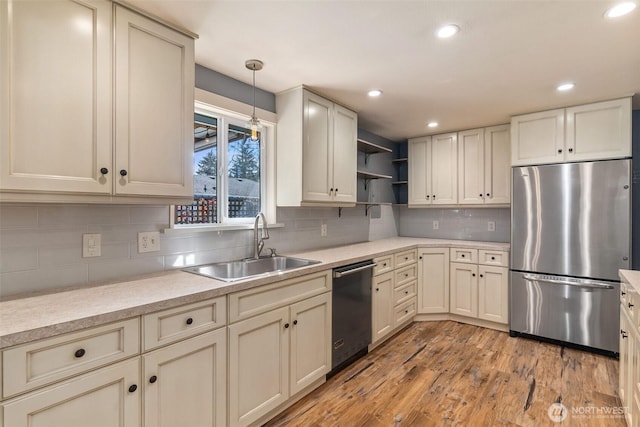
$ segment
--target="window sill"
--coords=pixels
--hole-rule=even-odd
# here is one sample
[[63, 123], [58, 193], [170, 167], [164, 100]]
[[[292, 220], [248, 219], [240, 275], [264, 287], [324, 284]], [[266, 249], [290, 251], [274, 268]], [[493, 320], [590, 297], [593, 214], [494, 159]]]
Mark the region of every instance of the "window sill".
[[[174, 235], [194, 233], [205, 232], [215, 232], [245, 230], [253, 230], [254, 226], [253, 223], [248, 223], [244, 224], [216, 224], [206, 225], [200, 224], [175, 226], [175, 228], [167, 228], [161, 231], [163, 234], [170, 235]], [[284, 223], [273, 223], [271, 224], [267, 224], [267, 229], [280, 228], [284, 228]]]

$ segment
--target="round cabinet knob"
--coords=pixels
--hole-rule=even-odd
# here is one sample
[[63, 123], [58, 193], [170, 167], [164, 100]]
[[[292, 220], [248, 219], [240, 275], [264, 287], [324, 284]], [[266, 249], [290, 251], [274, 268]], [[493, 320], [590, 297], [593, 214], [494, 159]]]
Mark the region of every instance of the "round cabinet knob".
[[486, 196], [489, 197], [490, 197], [490, 193], [486, 193]]
[[483, 275], [481, 274], [478, 276], [481, 278], [483, 278]]
[[409, 274], [407, 273], [405, 273], [405, 278], [409, 277]]
[[186, 319], [186, 323], [187, 325], [191, 325], [193, 322], [193, 318], [190, 317]]
[[334, 189], [332, 188], [331, 187], [329, 193], [331, 194], [332, 193]]
[[338, 188], [336, 188], [335, 191], [336, 195], [338, 191]]
[[134, 384], [132, 385], [128, 388], [128, 390], [131, 394], [132, 393], [136, 391], [137, 389], [137, 385]]
[[383, 263], [383, 267], [386, 267], [388, 265], [385, 263]]
[[408, 260], [409, 259], [408, 255], [406, 258], [405, 256], [405, 260]]
[[410, 312], [407, 310], [405, 310], [405, 314], [408, 314]]
[[76, 358], [80, 358], [84, 356], [86, 352], [85, 349], [81, 348], [77, 350], [76, 350], [74, 354], [74, 355]]
[[104, 167], [100, 169], [100, 173], [103, 175], [104, 175], [108, 174], [109, 170], [106, 168]]
[[462, 256], [460, 257], [465, 258], [465, 255], [463, 254], [460, 255]]
[[405, 290], [405, 295], [408, 295], [409, 293], [409, 291], [407, 290]]
[[430, 197], [430, 195], [427, 195], [426, 198], [429, 199]]
[[477, 275], [474, 273], [472, 273], [472, 277], [475, 277]]
[[121, 170], [119, 171], [121, 172], [119, 172], [122, 177], [128, 176], [127, 175], [127, 171], [123, 169]]
[[378, 292], [379, 290], [379, 288], [374, 289]]
[[574, 152], [573, 151], [573, 148], [569, 148], [568, 151], [570, 153]]
[[435, 193], [433, 196], [432, 194], [432, 198], [435, 199], [436, 197]]
[[157, 376], [154, 375], [149, 378], [149, 382], [153, 384], [154, 383], [157, 381]]
[[483, 194], [481, 193], [478, 195], [481, 197], [483, 197]]
[[626, 295], [626, 292], [622, 291], [621, 290], [621, 294], [622, 296]]
[[289, 323], [285, 323], [284, 326], [285, 329], [289, 328], [290, 324], [289, 326]]
[[562, 153], [562, 149], [559, 149], [557, 150], [559, 154]]
[[625, 189], [629, 189], [629, 185], [624, 185], [623, 188]]
[[297, 320], [294, 320], [293, 323], [293, 325], [297, 325], [298, 324]]
[[491, 260], [495, 260], [495, 257], [493, 256], [492, 255]]

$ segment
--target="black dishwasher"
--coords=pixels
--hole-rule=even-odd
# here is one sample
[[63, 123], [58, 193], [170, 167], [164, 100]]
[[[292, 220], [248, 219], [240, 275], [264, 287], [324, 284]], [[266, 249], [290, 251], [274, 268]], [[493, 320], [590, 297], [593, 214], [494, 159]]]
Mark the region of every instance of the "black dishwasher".
[[328, 374], [331, 376], [358, 358], [367, 353], [372, 336], [371, 298], [372, 294], [371, 284], [372, 280], [372, 269], [376, 265], [371, 259], [333, 269], [332, 316], [332, 371]]

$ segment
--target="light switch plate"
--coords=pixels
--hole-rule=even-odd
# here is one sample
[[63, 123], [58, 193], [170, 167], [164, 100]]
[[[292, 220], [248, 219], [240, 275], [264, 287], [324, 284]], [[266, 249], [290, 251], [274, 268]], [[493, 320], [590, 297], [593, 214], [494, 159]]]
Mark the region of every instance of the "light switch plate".
[[101, 234], [83, 234], [83, 258], [93, 257], [97, 257], [101, 256]]
[[321, 237], [327, 237], [327, 224], [321, 224]]
[[438, 220], [434, 220], [432, 226], [434, 230], [438, 230], [439, 228], [439, 222]]
[[488, 231], [495, 231], [495, 221], [489, 221], [488, 224]]
[[160, 250], [160, 233], [156, 231], [151, 232], [138, 232], [138, 253], [155, 252]]

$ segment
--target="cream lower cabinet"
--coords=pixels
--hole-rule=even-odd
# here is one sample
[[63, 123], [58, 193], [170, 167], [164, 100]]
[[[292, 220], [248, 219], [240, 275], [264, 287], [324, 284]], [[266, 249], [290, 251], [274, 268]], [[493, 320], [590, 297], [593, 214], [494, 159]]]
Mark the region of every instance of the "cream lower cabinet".
[[331, 293], [325, 291], [331, 288], [331, 271], [310, 275], [230, 295], [230, 317], [232, 322], [236, 319], [243, 319], [229, 325], [229, 426], [253, 425], [263, 421], [265, 416], [287, 402], [290, 397], [323, 378], [331, 368]]
[[134, 427], [140, 425], [140, 408], [141, 390], [139, 386], [140, 364], [139, 358], [135, 358], [89, 373], [6, 402], [2, 403], [2, 417], [5, 427], [59, 427], [80, 426], [103, 427]]
[[635, 427], [640, 426], [640, 313], [637, 308], [640, 304], [640, 295], [634, 287], [623, 281], [621, 285], [620, 313], [619, 382], [618, 394], [625, 411], [625, 416], [628, 426]]
[[226, 328], [221, 328], [151, 352], [142, 356], [144, 392], [143, 426], [148, 427], [166, 427], [183, 425], [193, 427], [222, 427], [226, 425], [226, 363], [227, 349]]
[[496, 251], [461, 248], [450, 248], [450, 305], [449, 309], [450, 313], [462, 316], [481, 319], [500, 324], [508, 324], [508, 270], [507, 265], [508, 253], [503, 251]]
[[449, 307], [450, 280], [449, 257], [449, 248], [420, 248], [418, 251], [418, 282], [419, 286], [418, 295], [418, 306], [417, 310], [419, 314], [440, 313], [449, 313]]
[[412, 249], [373, 259], [376, 264], [372, 281], [372, 344], [379, 343], [412, 320], [417, 311], [417, 249]]

